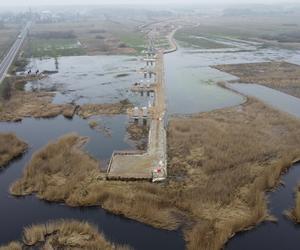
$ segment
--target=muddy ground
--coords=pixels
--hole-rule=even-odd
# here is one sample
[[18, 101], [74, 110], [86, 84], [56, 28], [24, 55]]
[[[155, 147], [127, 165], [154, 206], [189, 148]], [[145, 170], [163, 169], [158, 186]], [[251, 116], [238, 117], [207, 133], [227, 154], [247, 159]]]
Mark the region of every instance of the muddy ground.
[[127, 127], [127, 132], [129, 141], [132, 141], [137, 149], [140, 150], [145, 150], [147, 149], [149, 130], [149, 126], [147, 125], [143, 125], [132, 123], [130, 123]]

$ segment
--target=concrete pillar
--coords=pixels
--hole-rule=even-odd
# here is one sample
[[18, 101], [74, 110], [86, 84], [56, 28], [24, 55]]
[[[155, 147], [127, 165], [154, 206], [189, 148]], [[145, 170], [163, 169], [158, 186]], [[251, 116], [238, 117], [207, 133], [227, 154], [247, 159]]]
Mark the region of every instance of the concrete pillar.
[[144, 118], [143, 121], [143, 126], [147, 126], [147, 119]]

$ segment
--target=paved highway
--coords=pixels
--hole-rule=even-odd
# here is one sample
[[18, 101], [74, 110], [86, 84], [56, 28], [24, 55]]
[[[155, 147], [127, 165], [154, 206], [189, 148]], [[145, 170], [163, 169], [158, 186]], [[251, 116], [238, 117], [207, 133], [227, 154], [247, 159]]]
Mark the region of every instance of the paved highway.
[[16, 40], [2, 61], [0, 65], [0, 85], [4, 79], [5, 78], [7, 73], [18, 53], [23, 44], [24, 41], [28, 33], [28, 31], [31, 25], [31, 22], [28, 22], [25, 26], [22, 31], [18, 36]]

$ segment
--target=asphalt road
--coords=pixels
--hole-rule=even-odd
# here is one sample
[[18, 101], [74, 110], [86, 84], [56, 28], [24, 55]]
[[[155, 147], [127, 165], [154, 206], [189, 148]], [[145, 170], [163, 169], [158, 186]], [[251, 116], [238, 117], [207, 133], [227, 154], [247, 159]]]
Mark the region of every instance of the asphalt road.
[[22, 31], [19, 35], [7, 54], [6, 55], [2, 61], [0, 65], [0, 84], [1, 84], [5, 77], [9, 69], [17, 55], [19, 51], [22, 46], [25, 39], [28, 33], [28, 31], [31, 25], [31, 22], [28, 22], [25, 26]]

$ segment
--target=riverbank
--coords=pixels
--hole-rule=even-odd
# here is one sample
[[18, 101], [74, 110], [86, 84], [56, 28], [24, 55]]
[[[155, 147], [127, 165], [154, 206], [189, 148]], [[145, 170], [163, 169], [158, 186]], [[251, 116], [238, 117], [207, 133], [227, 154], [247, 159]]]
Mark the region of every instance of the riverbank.
[[294, 197], [295, 203], [293, 208], [285, 212], [286, 216], [295, 222], [296, 223], [300, 223], [300, 186], [297, 186], [295, 192]]
[[29, 247], [29, 248], [48, 249], [77, 249], [122, 250], [127, 250], [131, 249], [130, 247], [121, 245], [116, 245], [110, 242], [105, 238], [103, 234], [98, 231], [97, 228], [85, 222], [81, 222], [73, 220], [60, 220], [56, 221], [53, 221], [46, 224], [41, 224], [29, 226], [25, 228], [23, 232], [22, 241], [18, 241], [12, 242], [5, 246], [0, 247], [0, 250], [20, 250]]
[[[189, 117], [178, 117], [172, 118], [169, 125], [168, 134], [169, 177], [167, 183], [157, 184], [145, 182], [129, 182], [107, 181], [94, 160], [91, 169], [76, 163], [76, 169], [71, 163], [80, 162], [77, 158], [80, 154], [72, 149], [77, 139], [70, 144], [65, 144], [65, 138], [60, 139], [56, 144], [49, 144], [45, 149], [34, 155], [31, 161], [25, 170], [23, 177], [12, 186], [12, 193], [18, 195], [27, 195], [36, 192], [38, 197], [50, 201], [63, 201], [72, 206], [85, 206], [98, 205], [113, 213], [122, 215], [159, 228], [174, 230], [183, 226], [188, 249], [219, 249], [236, 232], [254, 225], [268, 218], [266, 200], [264, 192], [276, 185], [282, 171], [289, 167], [294, 158], [300, 155], [299, 149], [300, 141], [298, 130], [300, 121], [274, 110], [255, 100], [251, 99], [247, 103], [235, 107], [218, 110]], [[55, 157], [46, 154], [51, 148], [60, 150], [52, 152]], [[68, 161], [58, 160], [67, 155]], [[36, 181], [37, 176], [40, 181]]]
[[229, 64], [213, 66], [213, 68], [220, 70], [233, 75], [239, 77], [239, 80], [234, 82], [250, 83], [254, 83], [264, 85], [271, 88], [281, 91], [299, 98], [300, 96], [300, 88], [299, 84], [300, 78], [300, 66], [298, 65], [282, 61], [275, 61], [271, 62], [257, 63], [233, 64]]
[[0, 133], [0, 169], [5, 166], [12, 160], [20, 156], [27, 150], [28, 146], [27, 144], [18, 138], [14, 134], [10, 133]]

